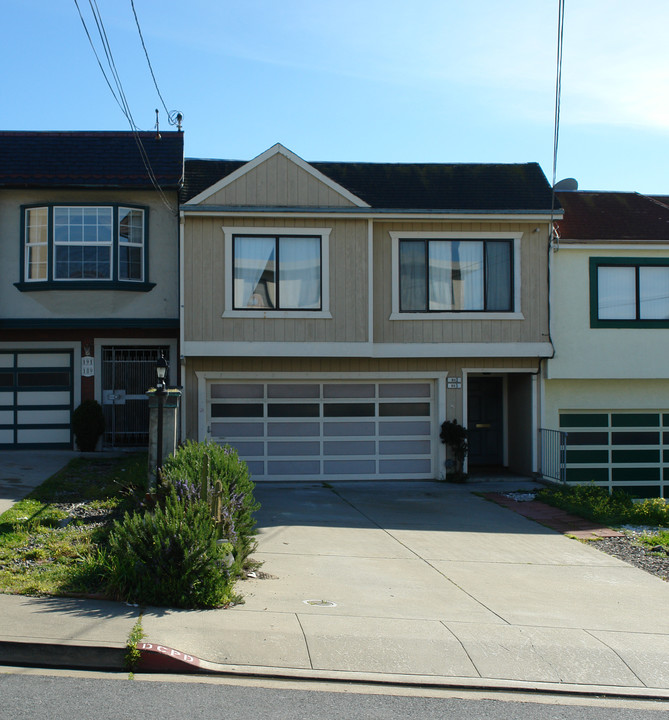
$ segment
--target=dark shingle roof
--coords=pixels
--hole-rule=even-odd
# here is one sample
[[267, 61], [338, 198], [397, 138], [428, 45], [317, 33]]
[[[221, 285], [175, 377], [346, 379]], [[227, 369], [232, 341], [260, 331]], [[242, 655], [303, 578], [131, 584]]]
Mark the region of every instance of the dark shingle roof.
[[[152, 185], [135, 136], [132, 132], [0, 132], [0, 186], [21, 188], [68, 187], [146, 188]], [[157, 181], [166, 190], [180, 187], [183, 174], [183, 132], [164, 132], [159, 140], [154, 132], [142, 132], [138, 135]]]
[[669, 205], [666, 198], [659, 197], [655, 198], [636, 193], [620, 192], [597, 192], [576, 191], [556, 193], [564, 210], [564, 218], [558, 224], [561, 239], [573, 241], [608, 240], [669, 241]]
[[[528, 212], [549, 212], [551, 208], [551, 189], [539, 165], [535, 163], [517, 164], [425, 164], [330, 162], [311, 162], [313, 167], [376, 209], [416, 210]], [[189, 200], [245, 164], [245, 161], [190, 159], [185, 160], [185, 178], [181, 202]]]

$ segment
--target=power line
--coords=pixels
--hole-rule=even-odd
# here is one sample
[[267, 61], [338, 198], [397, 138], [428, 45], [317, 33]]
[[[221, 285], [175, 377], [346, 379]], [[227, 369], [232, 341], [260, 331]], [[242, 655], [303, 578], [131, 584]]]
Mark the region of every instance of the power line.
[[556, 230], [554, 224], [555, 200], [556, 200], [555, 185], [556, 185], [559, 131], [561, 96], [561, 82], [564, 24], [565, 0], [558, 0], [558, 23], [557, 46], [556, 73], [555, 105], [554, 120], [553, 157], [552, 180], [551, 228], [551, 245], [554, 241], [559, 242], [559, 235]]
[[178, 121], [175, 116], [178, 113], [169, 111], [164, 100], [156, 79], [145, 42], [135, 7], [134, 0], [130, 0], [132, 9], [141, 43], [144, 51], [147, 62], [156, 90], [166, 114], [168, 121], [171, 125], [176, 125]]
[[96, 0], [89, 0], [89, 5], [96, 25], [107, 63], [116, 87], [116, 93], [114, 90], [94, 44], [77, 0], [74, 0], [87, 36], [109, 89], [128, 122], [139, 151], [140, 157], [153, 187], [158, 192], [162, 202], [170, 212], [177, 213], [178, 209], [171, 204], [165, 195], [156, 177], [146, 150], [139, 135], [139, 129], [134, 121], [128, 100], [125, 94], [120, 76], [117, 69], [102, 17]]

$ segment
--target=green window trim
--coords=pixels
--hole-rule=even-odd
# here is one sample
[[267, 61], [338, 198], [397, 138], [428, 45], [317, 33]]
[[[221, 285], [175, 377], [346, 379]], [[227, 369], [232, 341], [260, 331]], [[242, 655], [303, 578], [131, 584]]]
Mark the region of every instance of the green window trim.
[[598, 301], [599, 294], [598, 279], [598, 268], [608, 266], [641, 268], [639, 267], [669, 267], [669, 258], [631, 257], [590, 257], [589, 262], [590, 308], [590, 327], [594, 329], [614, 328], [621, 329], [654, 329], [669, 328], [669, 319], [600, 319]]
[[[137, 292], [150, 292], [156, 284], [149, 282], [149, 207], [121, 202], [74, 202], [36, 203], [21, 206], [20, 261], [20, 280], [13, 285], [21, 292], [61, 290], [119, 290]], [[111, 214], [110, 237], [101, 240], [99, 236], [73, 239], [67, 229], [79, 229], [78, 226], [62, 226], [62, 218], [58, 226], [60, 230], [66, 228], [67, 239], [61, 234], [56, 238], [56, 211], [65, 210], [73, 211], [104, 210]], [[78, 247], [83, 258], [86, 251], [94, 251], [98, 262], [108, 263], [109, 268], [105, 273], [103, 264], [98, 266], [101, 277], [95, 277], [95, 272], [89, 277], [57, 277], [57, 250], [67, 263], [68, 250], [73, 252], [74, 268], [80, 262], [82, 275], [89, 260], [76, 259]], [[105, 228], [97, 222], [92, 227]], [[35, 277], [29, 277], [34, 272]]]

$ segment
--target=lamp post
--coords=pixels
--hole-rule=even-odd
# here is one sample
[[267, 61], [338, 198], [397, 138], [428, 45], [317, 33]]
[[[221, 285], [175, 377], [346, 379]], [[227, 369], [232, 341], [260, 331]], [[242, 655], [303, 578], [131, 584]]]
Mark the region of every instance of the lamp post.
[[157, 439], [156, 484], [158, 483], [159, 475], [163, 460], [163, 412], [165, 400], [167, 393], [166, 379], [169, 365], [162, 352], [156, 364], [156, 396], [158, 400]]

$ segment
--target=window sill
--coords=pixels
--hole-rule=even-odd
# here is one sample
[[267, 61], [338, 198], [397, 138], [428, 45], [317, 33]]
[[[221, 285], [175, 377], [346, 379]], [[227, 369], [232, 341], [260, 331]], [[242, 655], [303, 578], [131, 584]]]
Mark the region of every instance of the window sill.
[[389, 321], [400, 320], [442, 321], [447, 320], [451, 321], [488, 320], [525, 320], [524, 316], [522, 312], [464, 312], [432, 312], [416, 313], [408, 312], [404, 313], [394, 312], [390, 314]]
[[331, 319], [333, 315], [328, 311], [311, 311], [297, 310], [293, 311], [281, 310], [227, 310], [222, 313], [222, 318], [227, 318], [268, 319]]
[[18, 282], [13, 285], [21, 292], [51, 291], [55, 290], [100, 291], [111, 291], [148, 292], [152, 290], [156, 284], [148, 282], [104, 281], [50, 281]]

